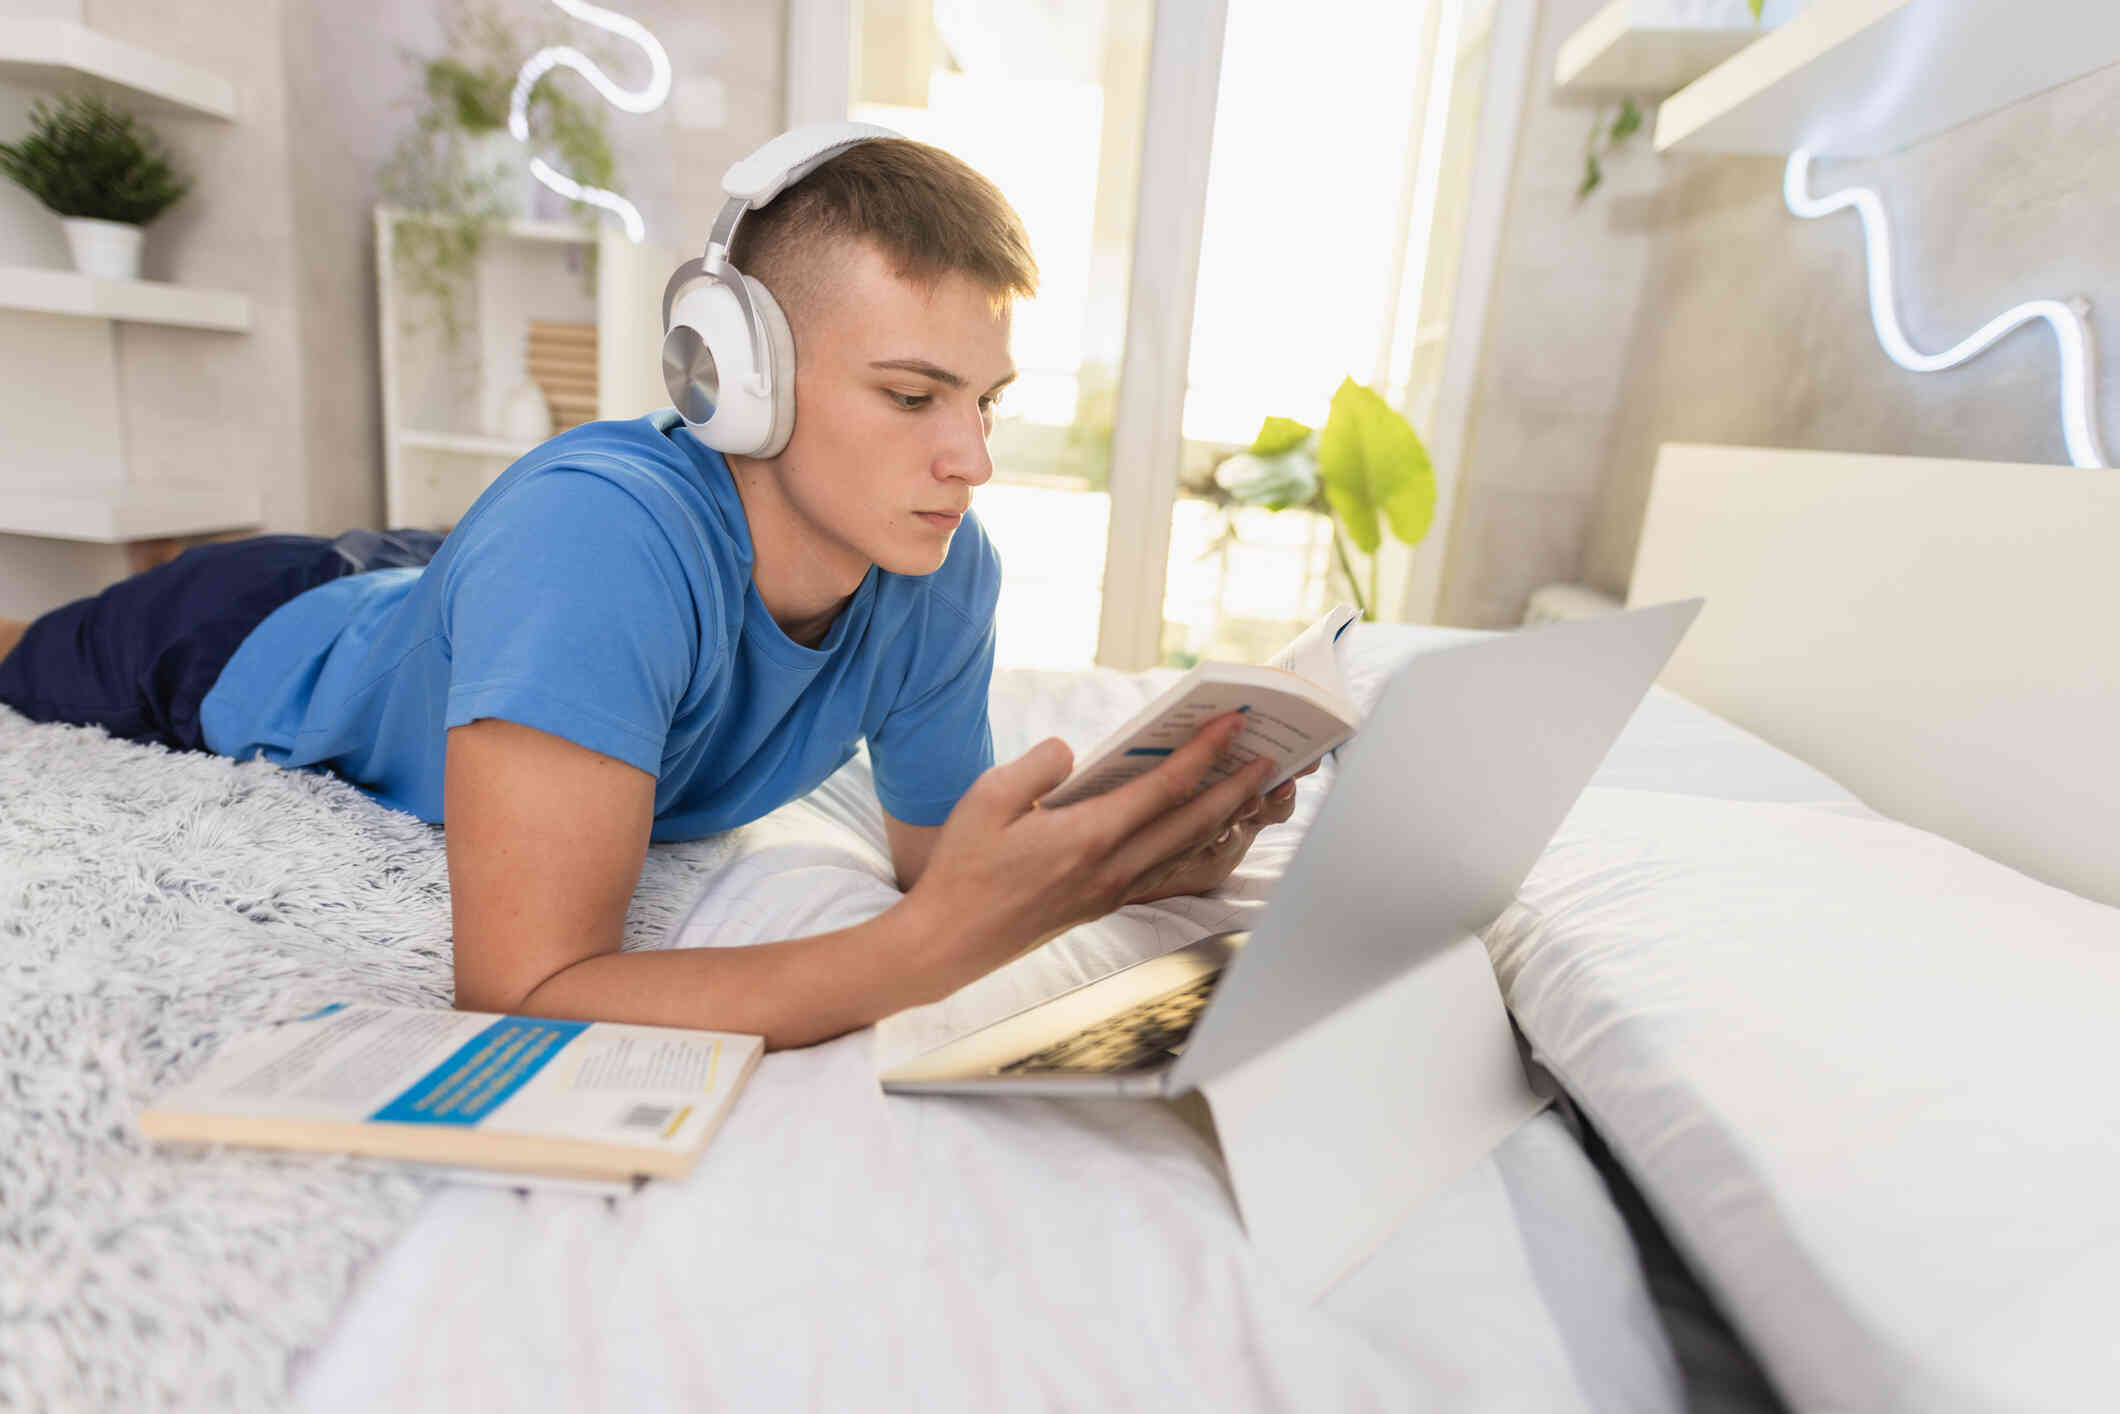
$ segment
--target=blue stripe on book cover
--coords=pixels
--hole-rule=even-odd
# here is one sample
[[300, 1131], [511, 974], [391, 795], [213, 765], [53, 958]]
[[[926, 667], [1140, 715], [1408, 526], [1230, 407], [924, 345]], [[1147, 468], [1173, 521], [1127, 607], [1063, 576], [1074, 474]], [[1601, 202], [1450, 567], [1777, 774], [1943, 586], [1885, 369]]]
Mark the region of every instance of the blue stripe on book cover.
[[475, 1125], [516, 1092], [591, 1023], [510, 1016], [498, 1019], [369, 1118], [373, 1121], [424, 1124]]

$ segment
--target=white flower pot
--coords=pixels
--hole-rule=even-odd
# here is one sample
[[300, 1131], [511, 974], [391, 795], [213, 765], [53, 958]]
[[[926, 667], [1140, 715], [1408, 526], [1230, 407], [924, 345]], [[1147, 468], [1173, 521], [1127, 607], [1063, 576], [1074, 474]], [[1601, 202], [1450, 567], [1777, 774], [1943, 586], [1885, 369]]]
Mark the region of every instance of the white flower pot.
[[63, 218], [62, 223], [77, 269], [84, 274], [114, 280], [137, 280], [140, 276], [141, 253], [143, 229], [136, 225], [91, 218]]
[[467, 143], [467, 163], [474, 180], [489, 183], [505, 219], [525, 219], [533, 214], [534, 193], [541, 188], [529, 171], [529, 149], [502, 129], [470, 139]]

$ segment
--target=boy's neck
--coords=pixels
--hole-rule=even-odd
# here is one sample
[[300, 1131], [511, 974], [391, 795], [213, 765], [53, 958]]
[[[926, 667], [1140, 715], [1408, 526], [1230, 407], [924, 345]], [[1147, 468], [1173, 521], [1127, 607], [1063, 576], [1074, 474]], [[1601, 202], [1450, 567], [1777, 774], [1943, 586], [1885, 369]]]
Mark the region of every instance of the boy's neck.
[[770, 617], [792, 641], [809, 648], [821, 643], [872, 567], [844, 547], [825, 543], [795, 508], [787, 503], [771, 464], [731, 454], [725, 458], [744, 512], [753, 550], [752, 581]]

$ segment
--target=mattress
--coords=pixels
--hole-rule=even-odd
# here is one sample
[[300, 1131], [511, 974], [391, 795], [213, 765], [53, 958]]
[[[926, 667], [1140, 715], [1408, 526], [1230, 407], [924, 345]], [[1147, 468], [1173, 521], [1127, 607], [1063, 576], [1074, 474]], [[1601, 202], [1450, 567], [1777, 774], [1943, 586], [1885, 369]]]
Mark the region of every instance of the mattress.
[[[431, 1197], [412, 1229], [364, 1274], [329, 1340], [300, 1363], [296, 1403], [305, 1410], [489, 1408], [1108, 1407], [1677, 1410], [1686, 1406], [1679, 1371], [1621, 1216], [1562, 1116], [1542, 1113], [1415, 1214], [1384, 1247], [1314, 1305], [1302, 1302], [1252, 1259], [1216, 1151], [1180, 1110], [1157, 1101], [884, 1096], [876, 1071], [936, 1039], [1257, 914], [1331, 781], [1330, 763], [1218, 896], [1132, 908], [1076, 930], [942, 1002], [822, 1045], [768, 1056], [695, 1174], [620, 1199], [454, 1185]], [[744, 832], [734, 859], [665, 942], [724, 947], [836, 927], [874, 914], [894, 897], [864, 757], [810, 796]], [[1853, 802], [1826, 778], [1676, 698], [1653, 692], [1605, 763], [1597, 785], [1759, 800]], [[1004, 760], [1049, 734], [1086, 747], [1162, 688], [1169, 674], [1001, 672], [993, 690], [996, 752]], [[1393, 662], [1461, 640], [1451, 631], [1361, 626], [1344, 641], [1341, 667], [1357, 700], [1372, 700]]]

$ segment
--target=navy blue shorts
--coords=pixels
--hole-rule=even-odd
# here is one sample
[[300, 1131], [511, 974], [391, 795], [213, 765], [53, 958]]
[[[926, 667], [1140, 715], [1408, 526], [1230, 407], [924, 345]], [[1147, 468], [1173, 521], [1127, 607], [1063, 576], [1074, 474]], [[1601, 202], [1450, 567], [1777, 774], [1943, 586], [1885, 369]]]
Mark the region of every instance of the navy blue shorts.
[[120, 582], [96, 596], [70, 603], [36, 620], [0, 666], [0, 701], [30, 719], [98, 726], [114, 736], [191, 750], [205, 750], [198, 714], [204, 698], [245, 637], [272, 612], [304, 591], [352, 573], [428, 562], [442, 537], [427, 531], [354, 532], [333, 539], [289, 534], [194, 546], [170, 562]]

